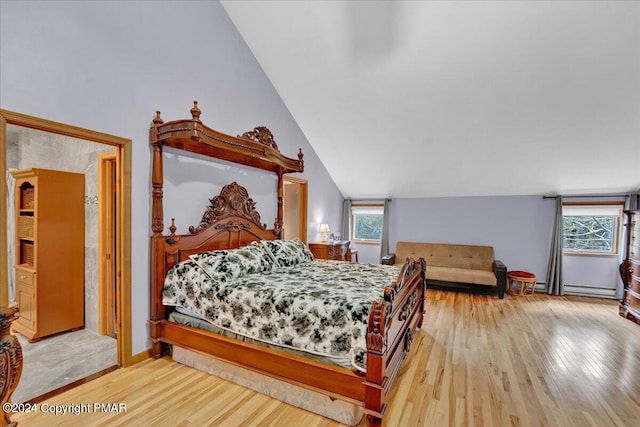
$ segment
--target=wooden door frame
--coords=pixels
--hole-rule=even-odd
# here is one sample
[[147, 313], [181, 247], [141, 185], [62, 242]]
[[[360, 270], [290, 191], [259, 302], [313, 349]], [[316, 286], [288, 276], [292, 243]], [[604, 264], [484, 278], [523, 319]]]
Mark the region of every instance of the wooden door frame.
[[117, 333], [117, 329], [112, 325], [117, 324], [117, 319], [112, 318], [117, 312], [117, 305], [114, 301], [115, 294], [113, 284], [116, 283], [116, 288], [121, 288], [117, 283], [118, 278], [112, 274], [111, 269], [104, 267], [107, 259], [111, 260], [116, 248], [113, 242], [117, 227], [117, 220], [114, 216], [113, 185], [117, 186], [118, 155], [117, 150], [113, 152], [99, 153], [97, 157], [98, 167], [98, 210], [99, 214], [98, 226], [99, 230], [98, 245], [98, 307], [99, 315], [98, 330], [99, 334], [111, 336]]
[[287, 176], [286, 175], [283, 177], [284, 183], [288, 182], [294, 184], [299, 185], [300, 189], [299, 196], [300, 215], [299, 219], [301, 240], [305, 243], [307, 243], [307, 223], [308, 189], [308, 181], [304, 179]]
[[[131, 321], [131, 180], [132, 158], [132, 140], [31, 116], [6, 110], [0, 109], [0, 153], [4, 154], [0, 160], [0, 247], [7, 248], [7, 230], [6, 175], [7, 125], [13, 125], [114, 146], [117, 150], [120, 161], [117, 179], [119, 189], [117, 219], [119, 226], [117, 232], [117, 249], [116, 262], [118, 274], [117, 282], [120, 286], [118, 293], [118, 333], [118, 364], [122, 366], [133, 365]], [[7, 259], [4, 255], [0, 260], [0, 305], [4, 306], [8, 305], [8, 270]]]

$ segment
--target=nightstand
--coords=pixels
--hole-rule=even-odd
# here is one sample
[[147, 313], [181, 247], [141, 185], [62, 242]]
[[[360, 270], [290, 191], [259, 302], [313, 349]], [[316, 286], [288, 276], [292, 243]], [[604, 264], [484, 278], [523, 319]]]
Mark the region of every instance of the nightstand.
[[309, 248], [315, 258], [318, 259], [332, 260], [347, 261], [349, 257], [349, 253], [350, 241], [346, 240], [347, 241], [333, 241], [309, 243]]

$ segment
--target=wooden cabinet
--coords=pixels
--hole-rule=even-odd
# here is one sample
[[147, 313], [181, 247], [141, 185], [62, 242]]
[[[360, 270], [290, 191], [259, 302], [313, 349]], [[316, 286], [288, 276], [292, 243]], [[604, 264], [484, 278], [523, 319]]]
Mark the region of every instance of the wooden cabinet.
[[620, 302], [620, 315], [636, 322], [640, 325], [640, 210], [625, 211], [626, 233], [627, 237], [625, 251], [625, 258], [620, 267], [620, 271], [624, 285], [624, 291], [622, 299]]
[[40, 169], [25, 169], [11, 172], [15, 179], [15, 236], [16, 253], [15, 265], [16, 299], [21, 314], [13, 325], [13, 329], [27, 338], [31, 342], [52, 334], [84, 327], [84, 174]]
[[309, 248], [316, 259], [351, 261], [350, 241], [330, 241], [328, 242], [318, 242], [309, 244]]

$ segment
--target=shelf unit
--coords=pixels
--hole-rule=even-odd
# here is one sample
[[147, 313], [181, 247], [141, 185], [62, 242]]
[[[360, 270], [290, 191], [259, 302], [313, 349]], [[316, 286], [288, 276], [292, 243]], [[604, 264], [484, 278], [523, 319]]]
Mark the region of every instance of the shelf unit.
[[13, 325], [13, 330], [25, 336], [31, 343], [43, 337], [65, 331], [84, 328], [84, 174], [33, 168], [11, 172], [15, 179], [15, 217], [16, 221], [15, 256], [16, 300], [20, 310], [20, 316]]

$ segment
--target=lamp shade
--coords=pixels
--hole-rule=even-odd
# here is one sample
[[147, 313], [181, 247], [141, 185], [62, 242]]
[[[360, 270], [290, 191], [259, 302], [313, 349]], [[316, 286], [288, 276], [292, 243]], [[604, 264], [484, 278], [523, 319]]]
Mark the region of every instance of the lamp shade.
[[321, 233], [326, 233], [330, 232], [330, 229], [328, 224], [320, 224], [319, 231]]

